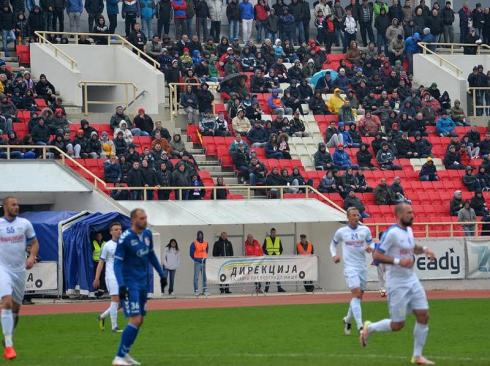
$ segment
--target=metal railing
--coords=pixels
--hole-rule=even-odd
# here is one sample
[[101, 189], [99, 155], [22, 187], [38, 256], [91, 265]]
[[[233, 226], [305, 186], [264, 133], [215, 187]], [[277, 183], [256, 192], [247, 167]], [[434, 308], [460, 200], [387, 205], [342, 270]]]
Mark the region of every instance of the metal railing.
[[421, 45], [438, 48], [436, 52], [442, 53], [442, 52], [450, 54], [460, 54], [460, 52], [454, 52], [456, 51], [460, 51], [462, 47], [466, 47], [477, 48], [476, 52], [477, 54], [486, 53], [485, 51], [490, 51], [490, 46], [486, 44], [482, 44], [478, 45], [479, 44], [456, 43], [441, 43], [443, 42], [432, 43], [420, 42], [419, 45]]
[[[84, 114], [87, 115], [89, 114], [89, 105], [124, 105], [126, 108], [133, 103], [134, 99], [136, 101], [138, 88], [133, 82], [117, 81], [80, 81], [78, 86], [83, 88], [83, 102]], [[88, 87], [93, 87], [93, 86], [97, 87], [112, 86], [124, 86], [124, 99], [115, 101], [93, 100], [89, 100], [88, 93]], [[130, 98], [130, 91], [132, 92], [132, 96]]]
[[[133, 52], [140, 58], [146, 61], [151, 65], [157, 70], [160, 71], [160, 63], [156, 60], [126, 40], [125, 38], [118, 34], [110, 34], [88, 33], [65, 32], [45, 31], [36, 31], [35, 34], [39, 37], [40, 43], [48, 43], [54, 47], [58, 49], [58, 52], [62, 51], [46, 39], [48, 35], [63, 36], [67, 38], [73, 37], [77, 45], [81, 37], [96, 39], [105, 39], [107, 45], [119, 45], [129, 49]], [[67, 55], [64, 52], [63, 55]]]
[[[173, 121], [178, 112], [180, 106], [179, 101], [179, 92], [178, 94], [179, 87], [184, 87], [188, 85], [196, 86], [195, 85], [199, 86], [201, 84], [183, 83], [168, 83], [169, 91], [169, 99], [170, 115], [171, 121]], [[210, 89], [218, 90], [219, 86], [218, 84], [212, 84], [208, 83]], [[215, 101], [213, 101], [212, 106], [213, 110], [213, 114], [215, 114]], [[181, 88], [181, 92], [183, 92], [183, 88]]]
[[[472, 106], [473, 116], [477, 116], [477, 110], [483, 109], [482, 110], [482, 116], [486, 114], [484, 113], [485, 109], [490, 109], [490, 105], [485, 105], [486, 99], [485, 94], [488, 93], [490, 94], [490, 87], [470, 87], [469, 86], [468, 91], [471, 96], [472, 100]], [[480, 97], [478, 99], [477, 96], [479, 93]], [[480, 101], [477, 100], [479, 99]]]
[[[224, 189], [230, 191], [245, 191], [244, 199], [254, 199], [253, 192], [256, 190], [275, 190], [277, 194], [277, 198], [284, 199], [286, 194], [290, 193], [291, 189], [299, 189], [299, 193], [304, 194], [304, 198], [316, 198], [345, 213], [345, 210], [316, 189], [308, 185], [292, 186], [256, 186], [240, 185], [189, 187], [142, 187], [110, 186], [102, 179], [98, 177], [75, 159], [70, 156], [55, 146], [43, 145], [1, 145], [0, 152], [6, 152], [6, 159], [11, 160], [11, 152], [21, 150], [40, 150], [40, 158], [45, 159], [49, 159], [50, 152], [56, 152], [59, 157], [58, 163], [73, 169], [69, 164], [73, 165], [87, 175], [88, 181], [95, 189], [102, 191], [142, 191], [142, 200], [148, 200], [149, 192], [164, 191], [172, 191], [180, 193], [178, 199], [182, 199], [185, 191], [191, 191], [195, 189], [211, 190], [213, 199], [217, 200], [217, 191]], [[481, 232], [482, 222], [415, 222], [412, 227], [415, 235], [419, 237], [422, 235], [427, 238], [432, 237], [453, 237], [459, 234], [464, 234], [463, 225], [474, 225], [474, 232], [476, 236]], [[375, 236], [379, 237], [380, 232], [384, 231], [394, 223], [366, 223], [366, 226], [374, 228]]]
[[206, 191], [212, 191], [212, 198], [217, 200], [217, 190], [240, 191], [245, 191], [244, 199], [253, 199], [255, 190], [275, 191], [277, 194], [277, 198], [284, 199], [285, 195], [293, 190], [298, 190], [298, 193], [303, 193], [306, 199], [316, 195], [331, 206], [345, 213], [345, 210], [313, 187], [307, 185], [289, 186], [268, 186], [262, 185], [256, 186], [244, 185], [210, 186], [196, 187], [186, 186], [164, 187], [138, 187], [116, 186], [109, 185], [102, 179], [97, 176], [73, 158], [57, 147], [49, 145], [0, 145], [0, 152], [5, 151], [7, 160], [12, 159], [11, 152], [21, 150], [41, 150], [40, 158], [45, 159], [49, 158], [49, 152], [55, 152], [60, 157], [59, 162], [63, 165], [70, 167], [67, 162], [69, 162], [73, 164], [89, 177], [88, 181], [97, 189], [108, 191], [142, 191], [142, 200], [147, 200], [149, 192], [164, 191], [173, 191], [179, 193], [178, 197], [181, 201], [184, 192], [196, 189], [202, 189]]
[[433, 47], [434, 43], [428, 43], [420, 42], [419, 45], [421, 47], [423, 55], [424, 54], [429, 54], [435, 56], [436, 58], [439, 62], [439, 66], [441, 67], [445, 66], [450, 69], [454, 71], [457, 77], [459, 77], [463, 75], [463, 70], [453, 63], [444, 58], [437, 53], [428, 48], [429, 45]]
[[[432, 237], [453, 237], [457, 234], [463, 234], [458, 236], [464, 236], [465, 230], [461, 227], [464, 225], [474, 225], [473, 233], [478, 236], [481, 231], [482, 222], [454, 222], [415, 222], [411, 225], [415, 236], [420, 237], [422, 236], [427, 238]], [[366, 223], [365, 225], [374, 229], [375, 237], [379, 238], [379, 234], [384, 231], [394, 223]]]
[[61, 55], [63, 59], [69, 63], [72, 70], [76, 68], [77, 67], [77, 63], [74, 59], [61, 49], [57, 46], [49, 41], [46, 36], [45, 32], [38, 31], [34, 31], [39, 40], [39, 43], [45, 44], [53, 50], [55, 58], [57, 58]]

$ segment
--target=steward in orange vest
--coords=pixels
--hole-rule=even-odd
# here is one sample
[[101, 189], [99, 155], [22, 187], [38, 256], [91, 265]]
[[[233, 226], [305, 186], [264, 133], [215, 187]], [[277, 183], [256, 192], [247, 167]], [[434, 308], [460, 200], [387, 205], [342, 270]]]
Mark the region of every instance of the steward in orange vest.
[[314, 254], [314, 251], [313, 246], [311, 242], [307, 241], [306, 236], [307, 235], [301, 234], [300, 237], [301, 241], [297, 243], [297, 247], [296, 247], [298, 256], [299, 255], [310, 255]]

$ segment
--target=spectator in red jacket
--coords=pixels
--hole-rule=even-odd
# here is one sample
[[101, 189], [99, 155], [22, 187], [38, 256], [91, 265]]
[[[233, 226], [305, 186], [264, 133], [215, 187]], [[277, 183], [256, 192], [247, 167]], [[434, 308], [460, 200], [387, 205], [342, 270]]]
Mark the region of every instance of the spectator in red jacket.
[[[245, 242], [245, 255], [248, 256], [264, 256], [261, 244], [255, 239], [254, 238], [252, 234], [248, 234], [247, 236], [247, 240]], [[255, 282], [255, 289], [257, 293], [262, 293], [261, 287], [261, 283], [259, 282]]]
[[172, 4], [172, 8], [174, 12], [174, 16], [176, 39], [181, 39], [182, 35], [187, 34], [187, 28], [186, 24], [187, 16], [186, 9], [187, 11], [187, 4], [186, 0], [174, 0], [170, 3]]

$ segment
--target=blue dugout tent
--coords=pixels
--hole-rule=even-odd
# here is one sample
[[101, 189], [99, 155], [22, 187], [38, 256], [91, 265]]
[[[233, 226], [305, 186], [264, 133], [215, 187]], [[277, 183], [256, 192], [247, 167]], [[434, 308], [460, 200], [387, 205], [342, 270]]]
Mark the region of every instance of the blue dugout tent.
[[59, 247], [58, 243], [59, 235], [59, 224], [75, 216], [75, 218], [79, 212], [67, 211], [35, 211], [33, 212], [26, 212], [21, 214], [20, 216], [29, 220], [33, 224], [40, 246], [39, 256], [42, 261], [58, 261], [59, 257]]
[[64, 291], [71, 292], [77, 289], [82, 293], [86, 295], [93, 291], [92, 282], [93, 282], [95, 270], [92, 258], [92, 252], [91, 235], [97, 232], [106, 232], [112, 222], [116, 221], [121, 222], [124, 231], [130, 227], [130, 221], [128, 217], [122, 214], [115, 212], [103, 214], [99, 213], [90, 214], [85, 217], [71, 226], [63, 232], [63, 267]]
[[20, 216], [29, 220], [32, 224], [36, 233], [40, 248], [39, 253], [40, 263], [33, 269], [35, 278], [45, 284], [50, 282], [51, 286], [47, 290], [44, 286], [32, 288], [28, 291], [33, 293], [54, 294], [61, 295], [63, 286], [62, 277], [62, 230], [63, 226], [77, 220], [87, 214], [86, 212], [62, 211], [29, 211], [21, 214]]

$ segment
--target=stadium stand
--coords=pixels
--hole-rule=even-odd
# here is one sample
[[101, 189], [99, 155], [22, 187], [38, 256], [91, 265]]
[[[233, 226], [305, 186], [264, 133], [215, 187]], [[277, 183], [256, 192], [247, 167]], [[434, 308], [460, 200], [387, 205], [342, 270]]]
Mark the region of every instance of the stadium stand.
[[[157, 56], [168, 83], [186, 83], [192, 87], [179, 86], [180, 106], [186, 117], [196, 114], [200, 122], [188, 124], [182, 139], [203, 150], [207, 158], [218, 159], [222, 172], [234, 172], [241, 183], [250, 184], [250, 158], [255, 156], [265, 169], [264, 179], [257, 184], [293, 185], [293, 173], [300, 174], [303, 183], [318, 188], [327, 173], [316, 164], [315, 157], [320, 144], [326, 144], [333, 166], [327, 170], [338, 171], [333, 178], [336, 188], [322, 195], [342, 207], [349, 190], [354, 189], [366, 212], [365, 222], [389, 222], [392, 215], [392, 205], [401, 199], [411, 202], [416, 213], [424, 216], [429, 221], [455, 221], [456, 217], [450, 215], [450, 202], [455, 191], [462, 191], [463, 199], [472, 199], [475, 190], [482, 190], [486, 200], [490, 186], [488, 151], [473, 151], [485, 138], [487, 127], [470, 127], [463, 111], [458, 111], [451, 96], [433, 84], [429, 87], [412, 85], [408, 55], [397, 61], [376, 50], [364, 49], [360, 52], [352, 43], [344, 53], [327, 53], [321, 44], [313, 40], [303, 45], [286, 49], [267, 40], [260, 45], [261, 57], [253, 41], [243, 45], [229, 44], [226, 39], [212, 46], [184, 38], [174, 43], [168, 39], [149, 46], [163, 48]], [[2, 103], [0, 127], [4, 134], [0, 141], [2, 145], [50, 144], [58, 147], [109, 186], [188, 186], [190, 191], [199, 193], [186, 195], [188, 199], [212, 199], [212, 192], [198, 188], [215, 186], [216, 175], [199, 165], [185, 146], [169, 136], [155, 143], [153, 124], [145, 131], [143, 121], [118, 118], [116, 126], [110, 121], [89, 121], [89, 125], [67, 122], [61, 97], [49, 82], [33, 82], [28, 71], [19, 67], [13, 68], [4, 62], [0, 70], [6, 77], [2, 84], [6, 101]], [[362, 167], [367, 186], [375, 189], [383, 178], [388, 182], [393, 197], [385, 204], [376, 203], [376, 192], [360, 190], [346, 182], [345, 167]], [[479, 189], [471, 189], [463, 182], [469, 166], [481, 173]], [[421, 180], [420, 171], [425, 165], [429, 156], [437, 170], [438, 179]], [[29, 66], [29, 45], [18, 45], [12, 55], [22, 65]], [[241, 136], [246, 147], [245, 166], [238, 163], [236, 135]], [[15, 157], [32, 158], [35, 152], [24, 148], [14, 149]], [[115, 178], [108, 173], [113, 155], [120, 156]], [[371, 155], [368, 169], [360, 158], [361, 143]], [[251, 132], [258, 124], [263, 125], [265, 139], [259, 140]], [[174, 191], [167, 196], [151, 192], [147, 199], [176, 199]], [[94, 177], [69, 160], [71, 168], [89, 180]], [[118, 135], [121, 120], [125, 120], [128, 128], [122, 128], [122, 142], [109, 142]], [[428, 151], [424, 154], [418, 150], [417, 135], [427, 142]], [[143, 198], [139, 194], [117, 195], [112, 191], [115, 199]], [[391, 186], [396, 176], [401, 179], [402, 193]], [[305, 197], [292, 190], [284, 196], [291, 199]], [[205, 85], [218, 83], [220, 88], [215, 94]], [[149, 167], [134, 167], [133, 162], [149, 161]], [[382, 145], [387, 145], [393, 157], [382, 153]], [[270, 176], [276, 166], [284, 176]], [[241, 195], [229, 193], [227, 199], [239, 199]], [[478, 76], [489, 78], [484, 72], [477, 67]], [[15, 115], [10, 115], [7, 104], [14, 107]], [[225, 124], [220, 127], [219, 114], [224, 116]], [[49, 131], [43, 126], [38, 127], [41, 118]], [[4, 150], [0, 149], [0, 157], [6, 157]], [[454, 153], [448, 148], [452, 144], [456, 148]], [[186, 173], [178, 173], [181, 164]], [[401, 137], [406, 131], [408, 140]]]

